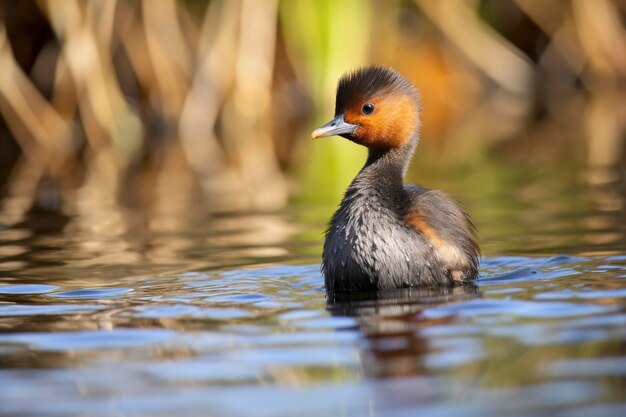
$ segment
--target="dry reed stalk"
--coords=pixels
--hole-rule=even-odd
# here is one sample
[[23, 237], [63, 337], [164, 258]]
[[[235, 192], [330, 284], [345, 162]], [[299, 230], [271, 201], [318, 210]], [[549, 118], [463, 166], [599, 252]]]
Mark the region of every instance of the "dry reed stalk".
[[12, 200], [12, 207], [6, 210], [5, 215], [2, 221], [12, 223], [20, 220], [33, 203], [39, 182], [46, 174], [58, 179], [64, 163], [71, 156], [72, 148], [70, 141], [71, 128], [70, 123], [66, 120], [50, 105], [16, 63], [7, 40], [4, 26], [0, 24], [0, 66], [4, 69], [0, 81], [0, 109], [20, 146], [23, 154], [12, 174], [9, 193], [20, 197]]
[[[547, 37], [547, 44], [533, 63], [514, 42], [479, 16], [478, 3], [458, 0], [435, 2], [416, 0], [412, 6], [401, 2], [212, 0], [198, 16], [193, 16], [195, 6], [180, 1], [38, 0], [42, 22], [53, 30], [43, 47], [35, 50], [33, 69], [24, 69], [7, 37], [24, 35], [6, 22], [0, 22], [0, 113], [22, 154], [11, 174], [1, 221], [11, 223], [20, 219], [36, 203], [40, 184], [48, 179], [59, 185], [65, 213], [81, 213], [88, 222], [80, 226], [122, 232], [132, 223], [121, 208], [127, 197], [160, 219], [152, 227], [174, 228], [165, 217], [184, 212], [194, 202], [203, 200], [214, 210], [245, 209], [271, 209], [284, 206], [287, 196], [286, 179], [278, 160], [276, 148], [289, 149], [283, 142], [304, 136], [309, 108], [301, 103], [305, 94], [322, 109], [331, 107], [336, 78], [347, 69], [369, 62], [368, 50], [399, 48], [402, 33], [397, 21], [381, 25], [379, 20], [411, 14], [419, 21], [414, 51], [435, 47], [441, 57], [454, 56], [458, 71], [476, 87], [454, 102], [458, 114], [466, 115], [447, 128], [447, 137], [466, 141], [470, 145], [452, 147], [460, 154], [499, 142], [524, 143], [528, 121], [536, 110], [538, 89], [544, 96], [548, 121], [540, 121], [537, 131], [551, 133], [540, 142], [570, 145], [563, 136], [578, 135], [580, 120], [585, 122], [589, 165], [613, 165], [623, 158], [624, 136], [623, 80], [626, 76], [626, 35], [619, 17], [625, 10], [610, 0], [547, 3], [517, 0], [507, 6], [516, 8], [519, 18], [533, 21], [540, 31], [529, 36]], [[410, 68], [428, 53], [399, 53], [385, 63]], [[299, 117], [292, 133], [273, 123], [291, 111]], [[354, 166], [339, 162], [329, 172], [338, 179], [352, 175]], [[278, 90], [277, 84], [302, 86], [297, 95]], [[37, 73], [55, 72], [49, 85], [42, 86]], [[339, 161], [344, 144], [337, 141], [329, 145]], [[378, 33], [382, 27], [392, 28], [394, 37]], [[1, 6], [11, 10], [13, 2]]]
[[425, 14], [472, 63], [504, 89], [521, 96], [528, 96], [530, 83], [533, 72], [533, 68], [525, 57], [510, 43], [478, 17], [476, 6], [472, 9], [471, 4], [463, 0], [454, 0], [439, 2], [434, 2], [426, 0], [415, 0]]

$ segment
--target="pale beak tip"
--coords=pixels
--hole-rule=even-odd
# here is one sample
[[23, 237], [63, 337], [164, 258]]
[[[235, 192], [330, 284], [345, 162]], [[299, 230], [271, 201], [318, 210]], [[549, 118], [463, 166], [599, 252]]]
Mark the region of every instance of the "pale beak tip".
[[311, 139], [315, 140], [315, 139], [337, 135], [352, 134], [358, 126], [356, 125], [345, 122], [343, 114], [338, 114], [334, 119], [322, 126], [314, 130], [311, 134]]
[[312, 140], [315, 140], [321, 137], [321, 132], [320, 134], [319, 129], [317, 129], [313, 131], [310, 136]]

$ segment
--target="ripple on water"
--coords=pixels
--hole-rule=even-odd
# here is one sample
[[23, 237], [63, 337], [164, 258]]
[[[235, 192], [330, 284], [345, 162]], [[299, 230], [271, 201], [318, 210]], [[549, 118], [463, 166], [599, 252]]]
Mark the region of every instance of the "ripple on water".
[[48, 333], [40, 332], [34, 333], [0, 334], [0, 343], [20, 344], [36, 350], [45, 351], [55, 351], [59, 352], [81, 350], [129, 348], [144, 345], [149, 345], [170, 340], [175, 336], [175, 332], [162, 329], [114, 329], [110, 330], [58, 332]]
[[224, 295], [220, 295], [214, 296], [207, 298], [207, 301], [214, 303], [226, 303], [241, 304], [256, 303], [260, 301], [266, 301], [271, 299], [270, 295], [259, 293], [239, 293], [241, 294]]
[[74, 299], [103, 299], [118, 298], [134, 291], [132, 288], [118, 288], [86, 288], [69, 290], [50, 294], [50, 297]]
[[236, 383], [253, 383], [260, 380], [268, 378], [268, 371], [262, 367], [253, 367], [246, 363], [220, 362], [215, 362], [209, 357], [200, 356], [196, 358], [177, 360], [154, 361], [134, 364], [129, 364], [130, 371], [145, 373], [156, 381], [170, 384], [175, 383], [208, 383], [213, 384]]
[[545, 374], [551, 377], [566, 378], [576, 378], [594, 376], [598, 377], [607, 376], [622, 376], [626, 375], [626, 357], [620, 356], [618, 357], [590, 358], [591, 359], [576, 359], [558, 360], [550, 362], [543, 370]]
[[592, 304], [557, 302], [539, 302], [505, 299], [475, 299], [467, 301], [428, 309], [423, 312], [423, 317], [428, 318], [459, 317], [476, 318], [495, 316], [500, 317], [546, 318], [561, 318], [592, 315], [605, 313], [617, 310], [614, 306], [604, 306]]
[[0, 304], [0, 317], [10, 317], [48, 315], [75, 315], [92, 313], [103, 309], [104, 307], [100, 305], [82, 304], [51, 304], [39, 305], [17, 304]]
[[236, 319], [242, 319], [256, 317], [255, 311], [237, 308], [219, 308], [201, 307], [185, 305], [181, 306], [177, 305], [149, 305], [135, 308], [126, 312], [125, 315], [141, 318], [158, 318], [162, 317], [175, 318], [199, 318], [212, 320], [225, 321]]
[[559, 291], [550, 291], [541, 293], [534, 296], [535, 299], [540, 300], [556, 300], [579, 299], [587, 300], [602, 299], [619, 299], [626, 298], [626, 288], [614, 288], [616, 289], [604, 290], [598, 290], [586, 289], [582, 291], [567, 290]]
[[54, 285], [36, 284], [21, 284], [19, 285], [0, 285], [0, 294], [42, 294], [50, 292], [56, 290], [58, 287]]

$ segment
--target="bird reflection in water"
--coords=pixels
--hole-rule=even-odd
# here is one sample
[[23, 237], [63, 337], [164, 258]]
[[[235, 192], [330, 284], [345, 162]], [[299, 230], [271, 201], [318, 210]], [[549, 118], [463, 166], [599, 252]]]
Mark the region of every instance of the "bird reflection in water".
[[334, 317], [350, 317], [356, 319], [358, 328], [365, 338], [368, 344], [361, 358], [367, 377], [377, 377], [420, 376], [428, 373], [424, 365], [424, 355], [433, 351], [429, 344], [429, 339], [421, 331], [425, 326], [440, 325], [455, 319], [451, 317], [433, 318], [425, 317], [423, 312], [430, 307], [482, 297], [477, 285], [470, 283], [462, 286], [448, 287], [414, 287], [382, 291], [329, 293], [327, 301], [327, 309]]

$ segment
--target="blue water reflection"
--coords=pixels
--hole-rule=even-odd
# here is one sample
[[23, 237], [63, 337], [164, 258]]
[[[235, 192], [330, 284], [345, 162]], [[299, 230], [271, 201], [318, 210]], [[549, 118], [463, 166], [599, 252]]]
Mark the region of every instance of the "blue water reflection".
[[[566, 203], [558, 209], [569, 213], [561, 234], [553, 224], [546, 232], [528, 212], [516, 220], [525, 226], [527, 238], [515, 244], [511, 224], [480, 220], [493, 211], [474, 211], [484, 231], [485, 252], [478, 284], [452, 288], [415, 288], [393, 291], [326, 296], [319, 270], [320, 238], [329, 208], [304, 214], [302, 209], [270, 214], [236, 213], [203, 219], [178, 232], [98, 236], [76, 233], [69, 227], [36, 234], [22, 224], [0, 230], [0, 242], [11, 247], [0, 263], [0, 415], [58, 415], [134, 416], [209, 415], [218, 416], [498, 416], [610, 416], [626, 414], [626, 259], [624, 241], [606, 242], [602, 231], [585, 229], [588, 212], [570, 213]], [[281, 231], [275, 236], [249, 232], [266, 223]], [[623, 224], [615, 220], [610, 232], [626, 235]]]

